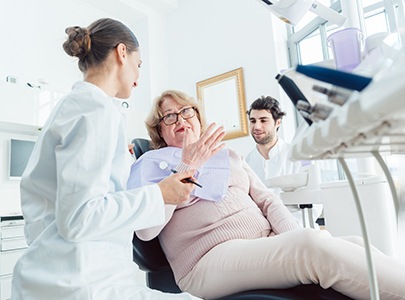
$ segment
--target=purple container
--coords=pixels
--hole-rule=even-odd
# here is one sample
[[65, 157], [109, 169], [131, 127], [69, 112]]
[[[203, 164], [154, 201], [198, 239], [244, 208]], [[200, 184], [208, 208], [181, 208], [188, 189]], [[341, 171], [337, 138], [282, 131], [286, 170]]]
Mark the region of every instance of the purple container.
[[347, 28], [336, 32], [332, 34], [327, 38], [328, 46], [332, 47], [336, 68], [339, 70], [350, 72], [361, 62], [362, 53], [361, 47], [363, 39], [363, 35], [360, 29], [356, 28]]

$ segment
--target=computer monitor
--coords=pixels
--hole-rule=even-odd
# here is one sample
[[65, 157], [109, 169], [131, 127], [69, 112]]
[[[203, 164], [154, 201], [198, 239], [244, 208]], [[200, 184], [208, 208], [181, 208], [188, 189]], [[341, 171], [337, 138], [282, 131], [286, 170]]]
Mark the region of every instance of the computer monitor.
[[20, 179], [27, 165], [35, 144], [35, 141], [28, 140], [10, 139], [10, 147], [9, 151], [10, 155], [9, 164], [9, 179]]

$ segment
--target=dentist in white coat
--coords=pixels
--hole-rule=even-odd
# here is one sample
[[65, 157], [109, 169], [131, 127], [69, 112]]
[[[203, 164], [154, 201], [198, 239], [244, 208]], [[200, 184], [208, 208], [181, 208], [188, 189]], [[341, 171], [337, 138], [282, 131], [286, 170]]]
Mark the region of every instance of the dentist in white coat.
[[65, 29], [69, 37], [63, 45], [66, 54], [78, 58], [79, 69], [84, 73], [84, 80], [75, 84], [71, 92], [59, 102], [43, 128], [21, 182], [21, 196], [23, 215], [26, 223], [25, 232], [29, 247], [15, 266], [12, 282], [12, 300], [69, 300], [188, 299], [198, 299], [188, 294], [167, 294], [148, 289], [145, 285], [136, 282], [136, 275], [139, 269], [132, 260], [132, 237], [134, 231], [164, 223], [164, 204], [179, 204], [187, 199], [194, 186], [189, 183], [183, 183], [184, 178], [191, 177], [194, 171], [173, 174], [159, 183], [132, 190], [126, 190], [130, 161], [124, 121], [114, 97], [129, 98], [132, 87], [136, 87], [141, 62], [138, 41], [132, 32], [120, 22], [110, 19], [101, 19], [94, 22], [88, 27], [72, 27]]

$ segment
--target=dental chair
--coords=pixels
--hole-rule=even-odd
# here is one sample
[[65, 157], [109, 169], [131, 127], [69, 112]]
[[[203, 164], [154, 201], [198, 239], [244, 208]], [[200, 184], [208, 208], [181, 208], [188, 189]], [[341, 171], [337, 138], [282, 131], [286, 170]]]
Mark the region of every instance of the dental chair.
[[[181, 291], [177, 285], [171, 268], [160, 245], [160, 243], [157, 237], [150, 241], [141, 241], [134, 232], [132, 244], [133, 244], [133, 260], [146, 274], [146, 283], [149, 288], [159, 290], [163, 292], [174, 293], [180, 293]], [[315, 284], [308, 284], [286, 289], [262, 289], [245, 291], [222, 297], [214, 300], [318, 300], [350, 300], [351, 298], [347, 297], [332, 289], [324, 289]], [[149, 146], [149, 140], [140, 138], [136, 138], [131, 142], [135, 145], [133, 149], [134, 153], [137, 158], [150, 149]]]

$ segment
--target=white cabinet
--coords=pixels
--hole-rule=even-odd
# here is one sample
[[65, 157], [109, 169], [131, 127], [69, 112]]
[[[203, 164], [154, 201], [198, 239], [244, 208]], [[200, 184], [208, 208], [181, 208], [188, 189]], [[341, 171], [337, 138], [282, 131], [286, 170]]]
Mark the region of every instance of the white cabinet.
[[6, 300], [11, 298], [11, 284], [13, 268], [18, 259], [27, 247], [24, 235], [24, 221], [22, 216], [0, 216], [0, 300]]

